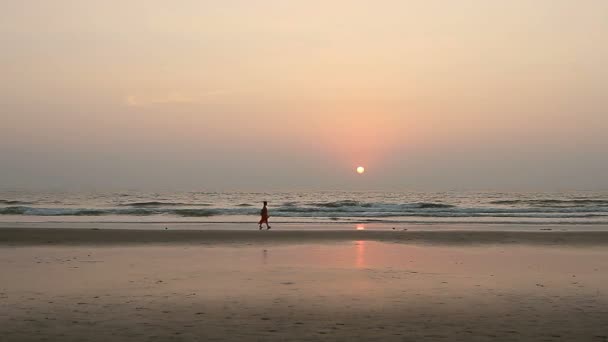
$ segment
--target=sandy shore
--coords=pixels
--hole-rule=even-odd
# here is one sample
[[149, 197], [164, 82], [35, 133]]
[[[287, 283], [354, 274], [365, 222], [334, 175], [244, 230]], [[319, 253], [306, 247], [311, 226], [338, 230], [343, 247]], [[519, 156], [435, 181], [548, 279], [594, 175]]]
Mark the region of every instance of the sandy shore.
[[249, 232], [40, 229], [0, 229], [0, 335], [3, 341], [262, 341], [270, 340], [403, 341], [608, 341], [608, 252], [606, 248], [606, 232], [403, 232], [381, 231], [304, 232], [256, 231]]

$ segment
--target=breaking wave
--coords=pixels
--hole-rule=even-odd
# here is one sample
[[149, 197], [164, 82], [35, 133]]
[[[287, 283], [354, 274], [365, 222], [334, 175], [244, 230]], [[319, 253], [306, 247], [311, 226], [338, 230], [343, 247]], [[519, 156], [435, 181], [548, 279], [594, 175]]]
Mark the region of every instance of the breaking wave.
[[[278, 217], [293, 217], [322, 218], [334, 220], [341, 218], [385, 218], [389, 217], [456, 218], [548, 218], [554, 219], [573, 218], [589, 218], [608, 217], [608, 206], [533, 207], [506, 207], [502, 206], [484, 207], [460, 207], [455, 205], [429, 202], [419, 202], [399, 204], [393, 203], [359, 202], [350, 201], [343, 201], [299, 204], [295, 203], [285, 203], [280, 206], [271, 208], [271, 216]], [[137, 202], [110, 208], [46, 208], [27, 206], [11, 206], [0, 208], [0, 215], [43, 216], [106, 216], [110, 215], [133, 216], [151, 216], [158, 215], [178, 217], [246, 216], [254, 216], [259, 215], [259, 208], [249, 205], [237, 204], [233, 207], [215, 207], [197, 208], [194, 204], [189, 204], [184, 208], [174, 208], [183, 204], [171, 202]]]
[[170, 202], [148, 201], [150, 202], [144, 202], [126, 203], [119, 205], [121, 206], [140, 207], [152, 207], [173, 206], [211, 206], [211, 204], [203, 203], [190, 203]]
[[[314, 203], [310, 203], [305, 205], [323, 208], [340, 208], [349, 207], [368, 208], [381, 207], [389, 205], [395, 205], [388, 203], [377, 203], [363, 202], [352, 200], [343, 200], [339, 201], [328, 202]], [[401, 207], [406, 208], [417, 208], [421, 209], [440, 208], [451, 208], [455, 206], [447, 204], [440, 203], [422, 202], [416, 203], [409, 203], [400, 205]], [[297, 203], [293, 202], [289, 202], [284, 204], [284, 206], [293, 206]]]
[[439, 203], [430, 203], [420, 202], [422, 203], [417, 203], [414, 205], [418, 207], [417, 208], [425, 209], [428, 208], [452, 208], [456, 206], [452, 205]]
[[328, 208], [354, 207], [367, 207], [371, 206], [370, 204], [352, 200], [343, 200], [339, 201], [327, 202], [311, 203], [307, 205], [314, 206]]
[[567, 200], [557, 199], [525, 199], [521, 200], [498, 200], [489, 202], [490, 204], [505, 205], [516, 205], [539, 206], [553, 206], [557, 207], [572, 206], [608, 206], [608, 200], [600, 199], [571, 199]]
[[0, 204], [9, 205], [24, 205], [33, 204], [33, 202], [22, 201], [16, 200], [8, 200], [0, 199]]

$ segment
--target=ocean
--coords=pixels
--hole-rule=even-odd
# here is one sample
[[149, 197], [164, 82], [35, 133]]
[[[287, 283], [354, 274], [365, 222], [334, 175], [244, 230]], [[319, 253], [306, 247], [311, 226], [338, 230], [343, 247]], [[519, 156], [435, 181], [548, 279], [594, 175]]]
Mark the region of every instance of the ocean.
[[0, 191], [0, 222], [90, 222], [145, 223], [234, 223], [257, 222], [263, 201], [269, 201], [270, 223], [369, 223], [452, 224], [567, 224], [608, 225], [608, 192], [586, 191], [577, 191], [554, 193], [528, 192], [465, 192], [459, 191], [437, 192], [357, 192], [335, 191], [300, 192], [154, 192], [132, 191], [110, 192], [56, 192]]

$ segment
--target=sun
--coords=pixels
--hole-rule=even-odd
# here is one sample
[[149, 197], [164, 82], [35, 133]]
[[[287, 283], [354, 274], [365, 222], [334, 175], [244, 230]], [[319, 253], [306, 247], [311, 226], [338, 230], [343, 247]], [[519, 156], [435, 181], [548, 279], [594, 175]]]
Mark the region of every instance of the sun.
[[363, 166], [359, 166], [358, 168], [357, 166], [356, 172], [359, 174], [363, 174], [365, 172], [365, 168]]

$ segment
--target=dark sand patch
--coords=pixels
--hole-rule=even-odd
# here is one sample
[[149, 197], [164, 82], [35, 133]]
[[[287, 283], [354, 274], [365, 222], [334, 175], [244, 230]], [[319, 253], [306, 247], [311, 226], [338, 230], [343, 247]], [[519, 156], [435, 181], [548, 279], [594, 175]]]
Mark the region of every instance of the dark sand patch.
[[278, 230], [268, 231], [246, 230], [150, 230], [104, 229], [22, 228], [0, 228], [0, 245], [22, 246], [49, 245], [110, 245], [169, 244], [249, 244], [272, 243], [308, 243], [327, 242], [368, 241], [414, 244], [469, 245], [482, 244], [522, 244], [578, 246], [595, 246], [608, 245], [608, 231], [462, 231], [450, 230], [428, 231], [397, 231], [315, 230], [311, 231], [299, 230], [282, 231]]

